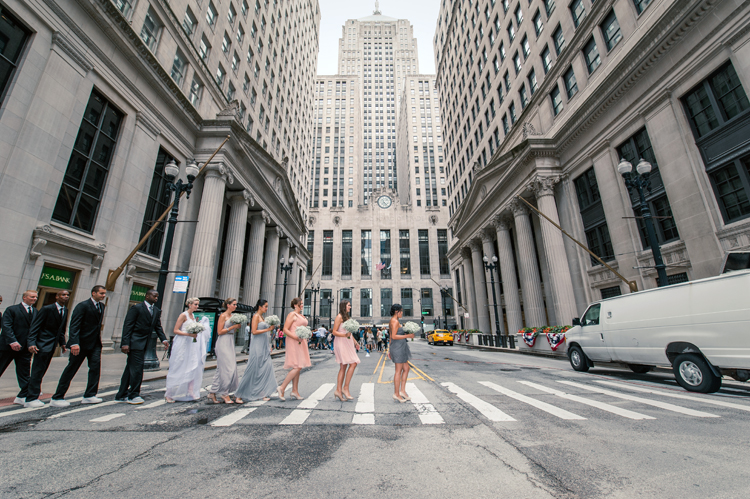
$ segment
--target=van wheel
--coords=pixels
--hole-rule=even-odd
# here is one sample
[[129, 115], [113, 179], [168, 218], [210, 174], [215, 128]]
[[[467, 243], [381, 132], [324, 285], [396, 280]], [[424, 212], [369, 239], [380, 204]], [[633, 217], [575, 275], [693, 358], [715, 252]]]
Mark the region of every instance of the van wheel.
[[680, 354], [675, 360], [673, 364], [673, 371], [677, 381], [682, 387], [689, 391], [704, 393], [713, 393], [719, 390], [721, 386], [721, 378], [714, 375], [705, 359], [698, 355], [694, 354]]
[[644, 374], [649, 372], [655, 367], [653, 366], [634, 364], [628, 364], [629, 369], [633, 372], [639, 374]]
[[575, 371], [583, 372], [587, 372], [589, 368], [588, 360], [583, 352], [579, 346], [575, 345], [570, 348], [568, 353], [569, 359], [571, 365]]

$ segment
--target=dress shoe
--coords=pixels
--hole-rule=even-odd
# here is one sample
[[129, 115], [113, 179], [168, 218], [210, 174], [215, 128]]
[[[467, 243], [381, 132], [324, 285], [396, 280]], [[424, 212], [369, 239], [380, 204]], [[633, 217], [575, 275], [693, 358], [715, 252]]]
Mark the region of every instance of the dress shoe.
[[120, 403], [124, 403], [128, 402], [128, 401], [127, 397], [123, 398], [115, 398], [114, 401]]
[[24, 408], [39, 408], [44, 407], [44, 403], [37, 399], [35, 399], [35, 400], [24, 403]]
[[25, 403], [25, 398], [22, 398], [16, 397], [14, 400], [13, 404], [22, 405], [26, 404]]
[[81, 402], [83, 404], [97, 404], [103, 402], [103, 399], [95, 396], [93, 397], [84, 397]]
[[128, 404], [137, 405], [142, 404], [144, 403], [144, 399], [139, 396], [138, 396], [131, 399], [128, 399], [127, 402]]
[[60, 408], [69, 407], [70, 403], [67, 401], [63, 399], [52, 399], [49, 405], [52, 407]]

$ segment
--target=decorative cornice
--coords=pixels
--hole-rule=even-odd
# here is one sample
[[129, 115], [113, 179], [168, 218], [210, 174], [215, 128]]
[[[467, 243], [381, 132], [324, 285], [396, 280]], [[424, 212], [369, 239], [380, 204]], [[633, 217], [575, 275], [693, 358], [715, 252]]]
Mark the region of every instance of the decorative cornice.
[[492, 219], [492, 223], [496, 230], [497, 231], [509, 231], [513, 224], [512, 220], [504, 213], [496, 214]]
[[42, 255], [48, 244], [54, 244], [65, 248], [75, 253], [86, 255], [92, 257], [92, 272], [100, 269], [103, 258], [107, 251], [105, 244], [94, 244], [64, 233], [56, 231], [50, 225], [46, 225], [35, 228], [32, 234], [32, 244], [29, 253], [30, 259], [35, 259]]
[[84, 77], [93, 68], [93, 64], [87, 59], [83, 52], [79, 51], [59, 30], [52, 33], [51, 44], [51, 50], [58, 50], [66, 55], [76, 63], [82, 71]]
[[227, 117], [237, 119], [239, 119], [239, 111], [240, 109], [238, 100], [233, 100], [221, 111], [217, 115], [217, 117]]
[[245, 190], [237, 191], [229, 193], [228, 198], [232, 201], [243, 203], [249, 206], [253, 206], [254, 202], [253, 198], [249, 191]]
[[481, 254], [483, 249], [482, 245], [481, 245], [480, 241], [476, 240], [477, 239], [472, 239], [472, 240], [468, 242], [469, 247], [472, 253], [472, 254], [476, 252]]
[[536, 176], [527, 188], [529, 191], [534, 193], [537, 199], [546, 196], [554, 196], [554, 186], [562, 180], [561, 175], [556, 175], [554, 176]]
[[261, 216], [263, 219], [266, 225], [270, 225], [272, 223], [272, 219], [269, 214], [266, 210], [262, 210], [261, 212]]
[[529, 212], [525, 204], [518, 200], [514, 198], [508, 204], [508, 209], [512, 212], [514, 217], [526, 216]]
[[161, 131], [156, 124], [145, 113], [141, 111], [136, 111], [136, 126], [138, 126], [148, 133], [154, 138], [158, 137], [161, 133]]
[[460, 253], [462, 257], [466, 260], [469, 260], [471, 257], [471, 249], [468, 247], [463, 247], [460, 249]]
[[492, 244], [493, 242], [493, 238], [490, 232], [490, 228], [489, 227], [485, 227], [479, 232], [479, 236], [483, 244]]
[[285, 233], [284, 232], [281, 228], [277, 226], [275, 229], [277, 234], [280, 239], [285, 237]]

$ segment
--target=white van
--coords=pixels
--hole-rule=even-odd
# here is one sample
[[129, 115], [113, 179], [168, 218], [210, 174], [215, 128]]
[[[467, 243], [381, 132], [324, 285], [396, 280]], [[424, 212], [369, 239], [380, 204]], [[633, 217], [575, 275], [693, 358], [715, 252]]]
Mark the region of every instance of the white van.
[[634, 372], [644, 373], [659, 365], [671, 365], [678, 383], [687, 390], [708, 393], [720, 390], [722, 374], [740, 381], [750, 380], [750, 271], [738, 271], [710, 278], [643, 291], [596, 302], [590, 305], [581, 319], [573, 319], [573, 327], [566, 333], [569, 361], [576, 371], [586, 371], [597, 362], [613, 362], [625, 364]]

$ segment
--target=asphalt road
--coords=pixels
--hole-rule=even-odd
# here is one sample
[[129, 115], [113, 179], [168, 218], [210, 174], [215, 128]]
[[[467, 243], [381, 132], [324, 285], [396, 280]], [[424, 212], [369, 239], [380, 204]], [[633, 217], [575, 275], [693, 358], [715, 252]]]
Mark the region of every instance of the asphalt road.
[[[748, 497], [750, 470], [747, 422], [750, 418], [750, 385], [730, 382], [716, 395], [690, 394], [678, 387], [669, 373], [638, 375], [616, 368], [595, 369], [586, 374], [572, 372], [566, 361], [445, 346], [429, 346], [418, 340], [411, 344], [414, 365], [408, 390], [413, 402], [399, 404], [391, 398], [393, 365], [377, 353], [362, 358], [351, 386], [355, 402], [341, 403], [332, 396], [338, 366], [329, 352], [313, 352], [313, 367], [302, 373], [300, 391], [307, 400], [230, 406], [195, 403], [163, 404], [164, 381], [152, 381], [142, 391], [147, 404], [140, 406], [113, 403], [114, 393], [100, 394], [106, 402], [93, 407], [75, 403], [65, 409], [18, 410], [17, 406], [0, 410], [0, 496], [4, 498], [65, 497], [104, 497], [341, 498], [506, 497], [521, 498]], [[282, 359], [276, 359], [277, 380], [283, 379]], [[213, 372], [207, 371], [204, 385], [209, 385]]]

